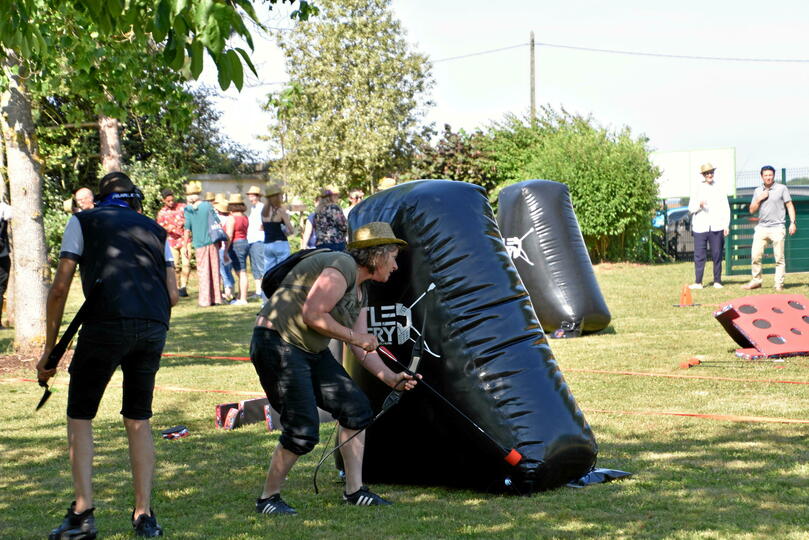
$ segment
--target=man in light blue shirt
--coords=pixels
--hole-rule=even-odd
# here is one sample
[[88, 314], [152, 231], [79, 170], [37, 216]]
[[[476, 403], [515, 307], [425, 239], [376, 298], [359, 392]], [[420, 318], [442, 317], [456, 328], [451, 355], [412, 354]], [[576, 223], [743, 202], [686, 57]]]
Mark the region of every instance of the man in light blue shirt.
[[761, 261], [767, 244], [771, 242], [775, 261], [775, 278], [774, 287], [776, 291], [783, 291], [785, 272], [784, 250], [786, 233], [785, 222], [785, 215], [787, 211], [790, 217], [789, 234], [794, 235], [796, 231], [796, 213], [787, 186], [775, 183], [775, 169], [768, 165], [761, 168], [761, 177], [764, 184], [756, 188], [749, 208], [751, 214], [759, 213], [759, 221], [755, 228], [752, 249], [751, 264], [752, 280], [741, 287], [747, 290], [756, 289], [762, 287], [762, 268]]

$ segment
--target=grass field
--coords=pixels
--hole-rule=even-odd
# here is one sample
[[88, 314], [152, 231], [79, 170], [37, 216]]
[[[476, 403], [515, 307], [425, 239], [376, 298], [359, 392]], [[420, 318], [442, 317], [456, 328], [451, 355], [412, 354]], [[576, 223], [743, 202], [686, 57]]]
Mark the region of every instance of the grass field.
[[[340, 504], [341, 488], [331, 470], [320, 475], [321, 495], [312, 493], [311, 476], [322, 446], [301, 460], [290, 476], [284, 496], [300, 513], [292, 518], [257, 515], [253, 509], [277, 435], [256, 424], [230, 432], [216, 431], [212, 417], [216, 403], [243, 399], [236, 395], [156, 390], [154, 430], [185, 423], [192, 435], [177, 441], [156, 440], [158, 458], [153, 508], [171, 538], [456, 538], [460, 537], [525, 538], [809, 538], [809, 424], [739, 421], [660, 414], [679, 413], [809, 420], [809, 386], [766, 381], [770, 380], [809, 382], [809, 358], [791, 358], [782, 363], [740, 360], [733, 355], [735, 344], [711, 315], [722, 301], [747, 294], [739, 288], [747, 277], [729, 278], [724, 289], [695, 291], [696, 308], [675, 308], [682, 285], [693, 278], [693, 265], [597, 265], [596, 272], [614, 320], [603, 334], [550, 342], [566, 378], [600, 445], [599, 466], [634, 472], [630, 479], [579, 489], [564, 488], [527, 497], [494, 496], [468, 491], [381, 484], [373, 488], [396, 504], [388, 508], [349, 508]], [[0, 384], [0, 450], [0, 537], [5, 538], [43, 538], [61, 519], [72, 493], [66, 450], [64, 410], [66, 395], [63, 385], [41, 412], [32, 412], [41, 392], [35, 383], [7, 382]], [[120, 373], [114, 377], [96, 420], [96, 515], [103, 538], [128, 538], [132, 499], [125, 437], [120, 418]], [[256, 305], [197, 309], [194, 299], [184, 299], [174, 314], [166, 352], [246, 356]], [[166, 358], [158, 375], [158, 386], [254, 392], [261, 390], [251, 364], [224, 360]], [[809, 295], [809, 274], [788, 274], [786, 293]], [[686, 371], [678, 365], [696, 354], [704, 357], [702, 364]], [[630, 375], [595, 371], [628, 371], [676, 377]], [[2, 377], [33, 377], [32, 371], [19, 371]], [[10, 331], [1, 331], [0, 340], [10, 340]], [[323, 425], [324, 441], [332, 425]], [[67, 382], [61, 371], [56, 381]]]

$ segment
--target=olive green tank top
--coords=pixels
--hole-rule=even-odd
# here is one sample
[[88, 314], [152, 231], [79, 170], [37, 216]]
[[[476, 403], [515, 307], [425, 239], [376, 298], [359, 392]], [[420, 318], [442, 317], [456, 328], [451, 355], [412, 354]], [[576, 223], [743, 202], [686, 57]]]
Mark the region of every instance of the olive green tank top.
[[342, 274], [347, 284], [347, 289], [330, 313], [335, 320], [346, 327], [352, 328], [359, 315], [361, 307], [356, 291], [357, 265], [353, 258], [345, 252], [326, 252], [309, 256], [301, 260], [286, 276], [277, 290], [263, 307], [260, 314], [269, 320], [280, 335], [287, 342], [309, 352], [318, 353], [327, 348], [330, 338], [307, 326], [303, 319], [302, 308], [312, 286], [320, 274], [327, 268], [334, 268]]

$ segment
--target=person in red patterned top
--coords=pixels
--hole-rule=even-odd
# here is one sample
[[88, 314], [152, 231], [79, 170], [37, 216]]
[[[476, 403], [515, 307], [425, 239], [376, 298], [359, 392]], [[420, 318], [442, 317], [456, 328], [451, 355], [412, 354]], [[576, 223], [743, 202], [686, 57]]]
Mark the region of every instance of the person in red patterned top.
[[158, 212], [156, 222], [168, 232], [167, 239], [174, 258], [179, 286], [179, 296], [184, 297], [189, 296], [186, 289], [191, 269], [190, 260], [190, 250], [184, 236], [184, 210], [185, 204], [176, 202], [172, 189], [166, 188], [161, 191], [164, 205]]

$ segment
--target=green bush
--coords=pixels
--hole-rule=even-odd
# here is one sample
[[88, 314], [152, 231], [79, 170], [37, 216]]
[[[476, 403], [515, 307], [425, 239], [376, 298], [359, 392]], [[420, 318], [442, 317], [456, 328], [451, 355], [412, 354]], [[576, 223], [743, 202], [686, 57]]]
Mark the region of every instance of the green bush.
[[489, 150], [495, 161], [501, 188], [509, 184], [528, 179], [545, 179], [565, 183], [569, 188], [572, 202], [583, 235], [593, 260], [621, 260], [643, 258], [644, 249], [657, 199], [656, 179], [660, 172], [649, 160], [645, 137], [633, 138], [628, 127], [612, 132], [595, 124], [591, 118], [545, 109], [543, 117], [534, 123], [511, 116], [491, 130]]

